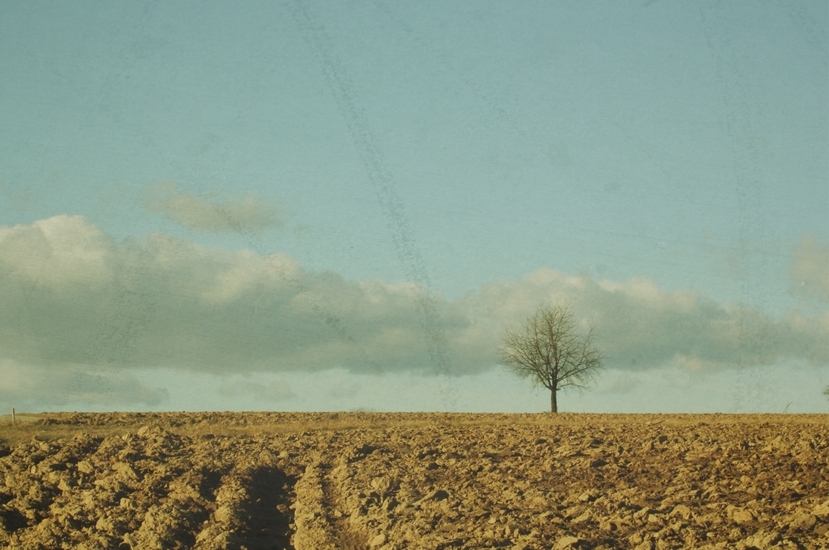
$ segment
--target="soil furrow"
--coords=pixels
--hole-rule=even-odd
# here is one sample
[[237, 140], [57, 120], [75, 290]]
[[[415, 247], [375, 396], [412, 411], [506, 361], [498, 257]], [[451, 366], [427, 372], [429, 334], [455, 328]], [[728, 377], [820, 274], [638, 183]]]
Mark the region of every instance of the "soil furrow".
[[324, 465], [321, 469], [323, 474], [321, 477], [323, 505], [330, 528], [331, 538], [338, 548], [342, 550], [368, 550], [366, 535], [354, 527], [349, 521], [351, 513], [347, 508], [342, 497], [342, 492], [337, 482], [333, 477], [331, 465]]
[[293, 489], [297, 479], [277, 468], [265, 467], [256, 469], [249, 475], [249, 498], [241, 505], [241, 514], [244, 522], [238, 534], [240, 546], [250, 550], [294, 550], [291, 540], [293, 533], [291, 526], [294, 520], [291, 506], [293, 502]]

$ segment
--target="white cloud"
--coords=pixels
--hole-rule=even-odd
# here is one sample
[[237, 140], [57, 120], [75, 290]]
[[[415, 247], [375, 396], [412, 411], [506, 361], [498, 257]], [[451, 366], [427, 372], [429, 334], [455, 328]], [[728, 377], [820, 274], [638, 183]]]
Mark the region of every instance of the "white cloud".
[[[632, 370], [679, 367], [691, 373], [772, 364], [785, 360], [829, 365], [829, 312], [771, 317], [758, 309], [719, 303], [685, 290], [666, 292], [645, 277], [623, 282], [593, 280], [588, 274], [575, 276], [544, 268], [518, 281], [491, 283], [455, 302], [428, 295], [412, 283], [350, 282], [331, 272], [308, 273], [289, 256], [203, 247], [190, 242], [157, 235], [143, 241], [114, 242], [82, 217], [58, 216], [29, 225], [0, 230], [0, 355], [19, 365], [34, 365], [43, 372], [67, 372], [104, 373], [100, 386], [85, 381], [80, 385], [116, 395], [131, 383], [126, 372], [130, 369], [161, 367], [226, 375], [262, 372], [316, 372], [339, 367], [353, 373], [414, 372], [425, 374], [475, 374], [495, 365], [495, 349], [506, 328], [521, 322], [543, 301], [567, 301], [581, 323], [593, 322], [596, 340], [610, 368]], [[284, 399], [290, 394], [290, 387], [228, 384], [225, 392], [246, 391], [263, 399]], [[152, 390], [144, 389], [141, 399], [154, 400]]]
[[790, 271], [794, 291], [804, 296], [825, 300], [829, 300], [829, 237], [822, 239], [813, 235], [806, 235], [802, 239], [795, 252]]
[[829, 364], [829, 313], [824, 312], [812, 318], [793, 313], [776, 319], [757, 309], [731, 304], [718, 304], [705, 296], [684, 290], [669, 292], [661, 290], [651, 281], [639, 277], [626, 282], [594, 281], [588, 274], [576, 277], [550, 269], [541, 269], [516, 282], [493, 283], [466, 297], [466, 310], [471, 323], [520, 322], [542, 301], [563, 302], [568, 303], [578, 318], [595, 326], [595, 341], [606, 358], [606, 364], [612, 368], [642, 369], [662, 367], [678, 362], [690, 369], [713, 369], [771, 364], [784, 359], [805, 360], [815, 364]]
[[31, 226], [17, 225], [13, 227], [0, 227], [0, 261], [5, 269], [12, 269], [11, 276], [59, 289], [76, 284], [94, 285], [105, 283], [113, 277], [108, 265], [113, 243], [105, 234], [83, 217], [62, 215], [34, 222]]
[[[298, 370], [316, 371], [339, 366], [362, 372], [405, 369], [429, 369], [429, 343], [424, 337], [418, 308], [421, 293], [415, 285], [387, 285], [378, 282], [352, 283], [333, 273], [306, 273], [292, 258], [277, 254], [260, 256], [251, 252], [204, 248], [186, 241], [155, 235], [144, 241], [116, 243], [99, 239], [100, 254], [77, 257], [72, 292], [58, 292], [66, 277], [40, 275], [49, 271], [49, 253], [67, 245], [60, 239], [43, 234], [39, 223], [4, 230], [0, 239], [0, 273], [4, 290], [0, 297], [0, 347], [4, 356], [30, 364], [47, 365], [77, 364], [119, 368], [165, 367], [221, 373]], [[11, 246], [45, 259], [39, 272], [28, 269], [29, 255], [4, 253]], [[57, 217], [48, 222], [72, 230], [78, 223], [89, 224], [81, 218]], [[466, 322], [448, 311], [440, 316], [448, 325]], [[106, 280], [95, 273], [102, 270], [109, 274]], [[54, 271], [60, 273], [61, 263], [55, 260]], [[86, 261], [91, 269], [81, 269]]]
[[220, 232], [235, 232], [258, 231], [268, 227], [282, 225], [278, 216], [276, 207], [251, 197], [236, 201], [222, 201], [211, 198], [199, 197], [179, 188], [175, 184], [167, 182], [148, 187], [143, 205], [150, 211], [160, 213], [174, 221], [192, 229]]

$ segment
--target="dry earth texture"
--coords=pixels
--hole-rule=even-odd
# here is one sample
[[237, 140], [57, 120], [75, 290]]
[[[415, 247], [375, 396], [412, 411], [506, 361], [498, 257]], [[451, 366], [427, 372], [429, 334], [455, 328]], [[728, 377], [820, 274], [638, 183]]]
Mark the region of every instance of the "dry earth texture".
[[134, 414], [51, 414], [0, 426], [0, 546], [15, 549], [159, 549], [163, 548], [238, 549], [354, 550], [511, 548], [516, 549], [829, 548], [829, 418], [825, 415], [557, 415], [217, 413]]

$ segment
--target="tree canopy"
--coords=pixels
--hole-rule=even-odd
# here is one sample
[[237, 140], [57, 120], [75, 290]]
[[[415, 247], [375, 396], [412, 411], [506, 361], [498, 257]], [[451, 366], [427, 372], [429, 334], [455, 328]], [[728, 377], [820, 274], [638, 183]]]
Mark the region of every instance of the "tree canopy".
[[542, 386], [551, 391], [551, 412], [557, 412], [557, 390], [569, 388], [583, 389], [588, 387], [602, 365], [602, 357], [592, 342], [593, 332], [592, 326], [585, 334], [580, 334], [572, 314], [566, 306], [556, 305], [543, 305], [517, 329], [508, 330], [502, 344], [498, 349], [500, 363], [510, 372], [522, 378], [530, 378], [534, 386]]

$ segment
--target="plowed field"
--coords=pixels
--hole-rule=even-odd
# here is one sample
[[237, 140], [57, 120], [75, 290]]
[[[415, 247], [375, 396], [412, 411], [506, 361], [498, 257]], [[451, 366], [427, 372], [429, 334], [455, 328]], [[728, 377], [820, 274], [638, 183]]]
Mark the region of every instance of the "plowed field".
[[96, 549], [373, 549], [512, 549], [829, 548], [829, 418], [825, 415], [521, 415], [322, 413], [144, 413], [140, 414], [49, 414], [24, 424], [0, 426], [0, 547], [31, 549], [77, 548]]

